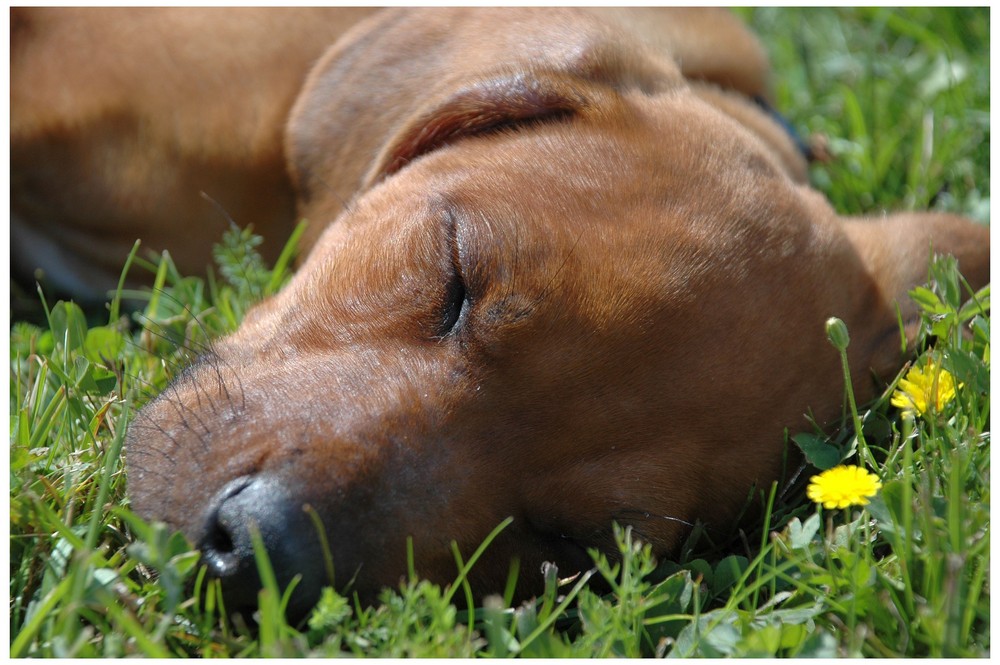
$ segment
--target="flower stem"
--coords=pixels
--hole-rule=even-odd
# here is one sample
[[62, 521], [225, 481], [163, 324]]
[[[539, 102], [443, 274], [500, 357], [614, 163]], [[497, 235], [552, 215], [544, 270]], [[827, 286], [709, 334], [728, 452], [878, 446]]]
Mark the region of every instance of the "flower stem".
[[859, 415], [855, 399], [848, 360], [846, 351], [850, 341], [846, 325], [838, 318], [832, 317], [826, 321], [827, 336], [831, 343], [839, 352], [845, 384], [845, 390], [855, 430], [857, 445], [860, 458], [872, 468], [876, 468], [875, 461], [864, 438], [861, 419]]

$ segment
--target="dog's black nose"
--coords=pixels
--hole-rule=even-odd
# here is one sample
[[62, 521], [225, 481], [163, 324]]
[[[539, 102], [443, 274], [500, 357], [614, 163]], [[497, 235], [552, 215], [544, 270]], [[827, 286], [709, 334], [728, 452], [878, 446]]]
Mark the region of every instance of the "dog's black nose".
[[237, 477], [216, 494], [207, 511], [205, 528], [199, 544], [203, 561], [211, 575], [221, 580], [226, 610], [231, 614], [239, 613], [249, 620], [257, 606], [258, 593], [262, 586], [254, 551], [252, 532], [257, 530], [282, 594], [297, 573], [303, 575], [289, 604], [289, 620], [298, 620], [311, 608], [319, 594], [319, 587], [325, 582], [316, 575], [322, 567], [312, 560], [316, 554], [314, 526], [300, 503], [294, 500], [284, 483], [276, 476]]

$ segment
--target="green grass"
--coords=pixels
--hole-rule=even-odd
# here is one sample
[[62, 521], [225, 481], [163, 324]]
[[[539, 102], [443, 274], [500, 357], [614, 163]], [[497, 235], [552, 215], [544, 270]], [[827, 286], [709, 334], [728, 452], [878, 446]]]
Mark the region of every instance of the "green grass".
[[[883, 480], [881, 492], [864, 508], [823, 511], [805, 499], [802, 482], [769, 503], [771, 510], [723, 552], [692, 543], [679, 562], [655, 562], [627, 530], [619, 531], [620, 563], [597, 557], [594, 575], [606, 577], [613, 592], [599, 597], [579, 580], [558, 588], [555, 570], [538, 602], [512, 607], [498, 596], [471, 612], [457, 610], [450, 601], [465, 592], [461, 579], [444, 589], [413, 578], [373, 608], [362, 608], [328, 590], [305, 628], [296, 631], [281, 619], [281, 592], [271, 584], [261, 593], [260, 631], [252, 636], [220, 619], [218, 587], [207, 580], [187, 542], [158, 525], [146, 525], [128, 512], [120, 447], [131, 413], [165, 385], [209, 339], [235, 327], [250, 302], [279, 288], [288, 275], [288, 256], [272, 272], [257, 262], [250, 234], [231, 232], [218, 250], [219, 279], [180, 277], [169, 260], [134, 259], [132, 269], [154, 272], [157, 291], [118, 295], [145, 300], [143, 312], [121, 317], [118, 300], [109, 305], [106, 325], [92, 325], [74, 304], [48, 303], [46, 326], [12, 325], [10, 390], [11, 654], [15, 656], [197, 655], [202, 656], [367, 655], [400, 656], [980, 656], [989, 655], [989, 331], [988, 290], [972, 302], [949, 261], [936, 263], [928, 289], [915, 293], [926, 314], [922, 339], [937, 338], [929, 352], [963, 383], [955, 399], [938, 414], [906, 419], [888, 404], [892, 387], [857, 414], [864, 437], [855, 436], [850, 410], [838, 431], [791, 433], [817, 465], [866, 464]], [[824, 133], [837, 159], [812, 168], [813, 181], [843, 214], [929, 206], [989, 219], [989, 10], [767, 9], [741, 12], [764, 38], [775, 62], [778, 106], [806, 133]]]

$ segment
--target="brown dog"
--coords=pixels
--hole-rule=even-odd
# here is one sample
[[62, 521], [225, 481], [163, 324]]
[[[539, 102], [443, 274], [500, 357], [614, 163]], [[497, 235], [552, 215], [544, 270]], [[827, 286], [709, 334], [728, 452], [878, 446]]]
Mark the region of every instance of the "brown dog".
[[[406, 538], [412, 535], [418, 573], [444, 583], [456, 574], [451, 541], [467, 556], [504, 517], [515, 518], [470, 574], [478, 593], [502, 590], [511, 558], [521, 560], [520, 594], [536, 590], [542, 561], [555, 561], [564, 574], [590, 566], [588, 546], [611, 551], [613, 522], [629, 524], [663, 556], [672, 553], [696, 519], [722, 529], [731, 523], [754, 486], [765, 487], [780, 474], [784, 428], [801, 429], [808, 409], [824, 422], [839, 415], [843, 388], [836, 353], [824, 337], [824, 320], [839, 315], [851, 329], [850, 361], [860, 400], [871, 397], [870, 371], [887, 378], [901, 366], [896, 303], [907, 321], [916, 316], [905, 292], [926, 276], [928, 248], [957, 254], [971, 282], [987, 282], [989, 242], [986, 230], [951, 215], [909, 214], [876, 219], [842, 219], [804, 181], [805, 165], [789, 135], [751, 98], [766, 95], [767, 64], [757, 43], [731, 16], [714, 10], [398, 9], [375, 14], [344, 34], [313, 67], [292, 109], [283, 144], [301, 215], [313, 221], [312, 252], [287, 289], [252, 310], [238, 332], [222, 340], [134, 420], [126, 450], [134, 510], [180, 528], [198, 543], [236, 610], [254, 603], [256, 583], [249, 528], [259, 528], [282, 582], [304, 575], [291, 611], [300, 616], [327, 582], [369, 598], [406, 571]], [[335, 571], [329, 575], [310, 511], [324, 525]], [[225, 57], [238, 61], [246, 39], [233, 36]]]

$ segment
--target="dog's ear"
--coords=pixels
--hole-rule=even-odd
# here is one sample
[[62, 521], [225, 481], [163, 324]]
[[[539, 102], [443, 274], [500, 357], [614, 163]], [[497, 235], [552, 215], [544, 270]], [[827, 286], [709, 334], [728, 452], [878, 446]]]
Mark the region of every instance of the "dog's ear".
[[516, 53], [508, 42], [528, 42], [539, 52], [556, 47], [521, 34], [504, 33], [494, 40], [495, 22], [505, 9], [492, 12], [464, 9], [396, 9], [376, 14], [352, 28], [323, 55], [310, 72], [289, 115], [285, 138], [285, 155], [302, 213], [317, 217], [332, 217], [338, 209], [327, 200], [344, 204], [360, 192], [419, 156], [463, 138], [531, 122], [550, 121], [573, 113], [586, 103], [575, 87], [588, 87], [579, 78], [553, 70], [536, 71], [535, 64], [549, 60], [524, 56], [512, 65], [496, 55]]
[[509, 130], [520, 126], [561, 120], [581, 110], [587, 105], [586, 98], [565, 74], [531, 73], [519, 72], [481, 79], [456, 90], [441, 100], [434, 100], [414, 114], [385, 146], [367, 174], [365, 186], [371, 186], [381, 179], [391, 175], [419, 157], [463, 138]]
[[[958, 259], [959, 269], [974, 290], [989, 284], [989, 260], [990, 238], [988, 228], [961, 217], [947, 214], [910, 212], [893, 214], [880, 218], [849, 218], [844, 220], [845, 231], [870, 273], [884, 302], [898, 305], [908, 344], [913, 342], [918, 329], [919, 311], [908, 292], [927, 281], [931, 256], [950, 254]], [[884, 379], [890, 379], [900, 364], [900, 337], [891, 331], [883, 331], [881, 342], [872, 349], [871, 368]]]

